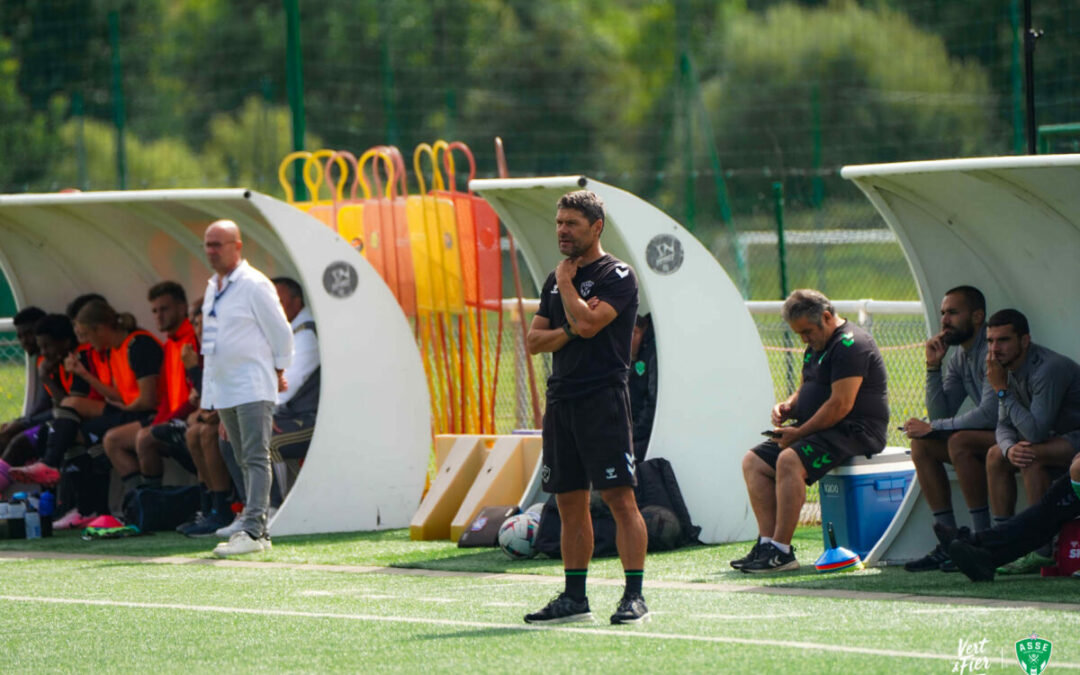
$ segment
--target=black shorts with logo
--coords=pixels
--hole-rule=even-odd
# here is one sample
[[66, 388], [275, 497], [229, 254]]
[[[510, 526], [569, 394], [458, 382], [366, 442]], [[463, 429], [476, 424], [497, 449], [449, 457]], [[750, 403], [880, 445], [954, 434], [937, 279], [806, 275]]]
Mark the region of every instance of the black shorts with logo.
[[[833, 469], [855, 456], [876, 454], [884, 449], [884, 442], [876, 440], [858, 425], [841, 422], [837, 425], [796, 441], [792, 446], [807, 472], [806, 484], [811, 485]], [[767, 440], [751, 450], [774, 469], [779, 455], [782, 450], [774, 440]]]
[[610, 386], [578, 398], [548, 401], [543, 420], [543, 460], [542, 474], [544, 490], [553, 494], [588, 489], [591, 484], [594, 489], [601, 490], [614, 487], [636, 485], [629, 397], [626, 386]]

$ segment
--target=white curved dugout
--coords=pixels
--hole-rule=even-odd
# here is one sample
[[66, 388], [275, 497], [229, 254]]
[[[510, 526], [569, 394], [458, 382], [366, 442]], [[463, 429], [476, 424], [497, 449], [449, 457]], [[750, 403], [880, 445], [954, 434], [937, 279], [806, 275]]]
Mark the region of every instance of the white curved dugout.
[[[938, 332], [940, 300], [947, 289], [968, 283], [981, 289], [986, 296], [988, 314], [1007, 307], [1020, 310], [1028, 317], [1033, 341], [1080, 361], [1080, 312], [1075, 311], [1080, 279], [1080, 154], [944, 160], [844, 167], [840, 175], [857, 183], [897, 236], [912, 271], [925, 309], [928, 335]], [[917, 488], [911, 489], [887, 532], [868, 560], [899, 560], [921, 556], [935, 543], [929, 525], [929, 512]], [[968, 515], [958, 488], [953, 488], [954, 509], [961, 521]]]
[[606, 203], [607, 221], [602, 237], [603, 249], [635, 267], [639, 281], [640, 313], [652, 312], [658, 356], [658, 402], [647, 456], [670, 460], [694, 523], [702, 528], [700, 538], [706, 544], [751, 539], [757, 534], [741, 471], [741, 459], [746, 451], [761, 441], [760, 430], [770, 427], [769, 414], [774, 401], [772, 380], [756, 326], [735, 286], [714, 257], [692, 235], [662, 211], [628, 192], [581, 176], [547, 178], [475, 180], [469, 184], [495, 208], [520, 248], [538, 290], [560, 260], [553, 221], [559, 196], [584, 187], [598, 193]]
[[211, 272], [205, 261], [201, 239], [207, 224], [222, 217], [234, 220], [241, 226], [245, 257], [268, 276], [287, 275], [299, 280], [317, 324], [322, 367], [320, 407], [315, 432], [302, 471], [270, 527], [273, 535], [382, 529], [406, 527], [421, 496], [430, 448], [430, 407], [422, 365], [409, 324], [382, 279], [355, 250], [324, 224], [277, 199], [241, 189], [175, 190], [0, 196], [0, 263], [19, 306], [35, 305], [59, 313], [74, 296], [91, 291], [102, 293], [118, 311], [131, 311], [143, 326], [155, 331], [146, 296], [148, 287], [166, 278], [183, 284], [191, 299], [201, 296]]

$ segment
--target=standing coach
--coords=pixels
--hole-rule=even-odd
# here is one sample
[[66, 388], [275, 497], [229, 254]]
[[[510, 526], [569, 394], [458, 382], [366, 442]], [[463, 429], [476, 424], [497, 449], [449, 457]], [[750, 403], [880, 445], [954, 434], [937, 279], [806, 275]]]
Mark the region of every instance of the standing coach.
[[293, 348], [292, 332], [272, 282], [243, 259], [240, 231], [236, 223], [219, 219], [207, 228], [204, 238], [205, 254], [215, 274], [210, 278], [204, 297], [202, 353], [205, 357], [201, 407], [218, 412], [242, 470], [247, 501], [242, 515], [242, 528], [214, 549], [214, 555], [225, 557], [269, 550], [271, 546], [266, 527], [272, 480], [269, 443], [272, 429], [272, 414], [278, 392], [287, 388], [283, 370], [291, 363]]
[[556, 231], [560, 253], [566, 256], [549, 276], [542, 289], [539, 309], [526, 336], [529, 353], [552, 352], [552, 373], [548, 381], [543, 430], [543, 487], [555, 495], [562, 523], [561, 544], [565, 575], [565, 590], [540, 611], [524, 616], [527, 623], [559, 623], [592, 619], [585, 591], [587, 569], [593, 552], [593, 532], [589, 507], [591, 486], [599, 491], [616, 521], [616, 543], [627, 580], [623, 596], [610, 620], [614, 624], [639, 624], [650, 618], [641, 591], [648, 535], [634, 496], [635, 475], [628, 387], [631, 341], [638, 305], [637, 281], [633, 268], [601, 250], [600, 239], [605, 222], [603, 203], [596, 194], [583, 190], [565, 194], [557, 204]]

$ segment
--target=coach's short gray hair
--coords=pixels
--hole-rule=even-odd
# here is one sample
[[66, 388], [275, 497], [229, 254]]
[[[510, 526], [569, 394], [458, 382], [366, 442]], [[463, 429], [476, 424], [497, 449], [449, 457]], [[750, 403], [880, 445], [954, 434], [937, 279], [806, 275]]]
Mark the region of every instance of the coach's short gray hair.
[[835, 316], [835, 311], [829, 299], [819, 291], [812, 289], [797, 289], [791, 293], [784, 303], [782, 310], [782, 316], [785, 322], [789, 323], [795, 319], [806, 318], [813, 322], [816, 326], [821, 326], [823, 322], [823, 314], [827, 311]]

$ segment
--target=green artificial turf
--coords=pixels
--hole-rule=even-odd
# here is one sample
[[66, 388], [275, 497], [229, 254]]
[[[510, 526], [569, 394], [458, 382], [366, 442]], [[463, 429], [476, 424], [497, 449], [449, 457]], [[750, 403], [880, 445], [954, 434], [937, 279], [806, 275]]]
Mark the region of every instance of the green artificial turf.
[[1080, 613], [1026, 608], [969, 607], [923, 603], [761, 595], [717, 590], [645, 589], [654, 617], [642, 627], [611, 627], [606, 620], [621, 591], [616, 587], [591, 586], [590, 599], [596, 623], [527, 631], [521, 615], [542, 605], [552, 595], [552, 586], [500, 576], [439, 578], [381, 574], [338, 574], [314, 569], [246, 568], [103, 561], [9, 560], [1, 562], [0, 629], [9, 637], [0, 646], [5, 672], [339, 672], [600, 672], [725, 672], [902, 673], [951, 672], [962, 644], [982, 644], [981, 653], [994, 659], [992, 670], [1016, 667], [1011, 645], [1035, 631], [1053, 642], [1052, 669], [1080, 670]]

